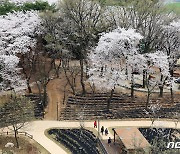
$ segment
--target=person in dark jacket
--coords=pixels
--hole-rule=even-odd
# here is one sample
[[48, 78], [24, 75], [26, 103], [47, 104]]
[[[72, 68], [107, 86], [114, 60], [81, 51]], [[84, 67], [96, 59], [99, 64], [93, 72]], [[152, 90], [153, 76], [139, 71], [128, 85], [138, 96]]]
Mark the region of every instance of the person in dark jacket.
[[108, 134], [108, 129], [106, 127], [105, 132], [106, 137]]
[[104, 125], [103, 127], [102, 125], [101, 130], [102, 136], [104, 132]]
[[109, 136], [108, 140], [108, 144], [110, 147], [111, 142], [111, 138]]

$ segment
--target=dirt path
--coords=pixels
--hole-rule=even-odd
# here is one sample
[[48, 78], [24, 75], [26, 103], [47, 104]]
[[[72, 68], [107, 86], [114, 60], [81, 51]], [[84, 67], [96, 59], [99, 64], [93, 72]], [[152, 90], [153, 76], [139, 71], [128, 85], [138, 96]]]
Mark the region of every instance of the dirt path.
[[[47, 88], [48, 101], [48, 105], [45, 111], [45, 119], [48, 120], [57, 120], [57, 117], [60, 116], [56, 114], [59, 113], [60, 113], [63, 107], [65, 107], [65, 104], [63, 103], [66, 102], [68, 95], [72, 93], [69, 86], [66, 87], [66, 92], [65, 101], [63, 102], [64, 98], [64, 88], [67, 82], [65, 75], [61, 71], [60, 78], [51, 80], [48, 85]], [[124, 88], [120, 87], [122, 88], [116, 88], [118, 89], [117, 92], [123, 93], [130, 94], [130, 89]], [[146, 98], [146, 93], [138, 91], [135, 91], [135, 95], [140, 98]], [[79, 91], [81, 88], [80, 82], [80, 78], [81, 77], [77, 76], [76, 85], [76, 91]], [[78, 62], [76, 61], [72, 61], [70, 64], [70, 66], [78, 66]], [[33, 88], [33, 92], [38, 93], [37, 87], [35, 85]], [[88, 85], [87, 87], [86, 87], [88, 91], [91, 91]], [[57, 110], [57, 106], [58, 108], [58, 113]]]
[[58, 115], [60, 111], [61, 111], [62, 107], [64, 107], [63, 102], [64, 93], [63, 90], [66, 83], [65, 83], [64, 79], [60, 78], [59, 79], [55, 79], [50, 81], [47, 87], [48, 103], [48, 107], [46, 109], [45, 119], [48, 120], [56, 120], [59, 115], [58, 116], [57, 113], [57, 109], [58, 107]]
[[60, 101], [61, 94], [59, 93], [58, 95], [58, 88], [59, 88], [57, 83], [58, 81], [58, 79], [53, 79], [55, 80], [51, 80], [48, 85], [47, 87], [48, 103], [49, 101], [48, 106], [46, 110], [45, 119], [51, 120], [55, 120], [57, 117], [57, 106], [59, 106], [61, 104]]

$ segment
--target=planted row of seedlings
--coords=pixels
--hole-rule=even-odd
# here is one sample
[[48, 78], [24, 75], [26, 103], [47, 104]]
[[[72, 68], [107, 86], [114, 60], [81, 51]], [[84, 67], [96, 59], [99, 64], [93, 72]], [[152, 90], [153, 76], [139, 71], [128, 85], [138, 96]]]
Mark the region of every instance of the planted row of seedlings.
[[[112, 101], [109, 112], [107, 117], [106, 112], [107, 103], [105, 101], [103, 105], [103, 102], [92, 101], [92, 103], [89, 102], [91, 102], [90, 100], [87, 104], [84, 100], [84, 103], [81, 103], [80, 109], [84, 112], [84, 118], [87, 119], [94, 119], [98, 117], [101, 117], [105, 119], [111, 118], [112, 119], [134, 118], [147, 118], [150, 116], [143, 112], [145, 108], [145, 102], [144, 104], [140, 102], [132, 103], [119, 102], [119, 104], [114, 103], [114, 101]], [[178, 102], [178, 104], [173, 105], [175, 106], [170, 106], [167, 104], [162, 104], [162, 106], [160, 110], [158, 112], [156, 116], [156, 117], [163, 118], [173, 118], [173, 117], [169, 115], [172, 115], [174, 111], [175, 112], [179, 112], [180, 106], [180, 102]], [[68, 104], [65, 110], [61, 113], [61, 119], [69, 120], [72, 119], [77, 119], [78, 117], [78, 112], [74, 111], [74, 108], [78, 108], [78, 106], [73, 106], [73, 107]]]
[[81, 154], [79, 153], [88, 154], [99, 154], [99, 152], [97, 148], [97, 142], [96, 138], [94, 134], [88, 130], [84, 129], [52, 129], [48, 131], [49, 134], [54, 136], [54, 140], [55, 139], [59, 142], [65, 146], [74, 154]]
[[[180, 140], [178, 137], [176, 137], [180, 135], [179, 130], [170, 128], [139, 128], [139, 130], [150, 144], [151, 144], [152, 152], [154, 154], [158, 153], [167, 154], [178, 154], [180, 153], [180, 149], [171, 148], [167, 148], [167, 144], [170, 142], [180, 142]], [[173, 134], [178, 134], [176, 135]]]

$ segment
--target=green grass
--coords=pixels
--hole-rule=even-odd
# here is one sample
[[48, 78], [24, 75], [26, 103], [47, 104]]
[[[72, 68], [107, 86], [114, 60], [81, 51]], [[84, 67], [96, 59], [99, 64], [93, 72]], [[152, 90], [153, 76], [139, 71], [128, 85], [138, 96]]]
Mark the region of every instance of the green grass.
[[172, 11], [178, 14], [180, 14], [180, 2], [175, 3], [168, 4], [164, 7], [169, 11]]

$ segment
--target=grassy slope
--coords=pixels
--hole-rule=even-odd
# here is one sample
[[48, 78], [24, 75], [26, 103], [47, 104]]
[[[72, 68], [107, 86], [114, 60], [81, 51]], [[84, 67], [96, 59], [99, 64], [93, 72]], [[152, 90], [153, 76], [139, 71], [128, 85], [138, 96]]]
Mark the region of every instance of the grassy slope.
[[168, 10], [171, 10], [178, 14], [180, 14], [180, 2], [178, 3], [179, 2], [175, 3], [167, 4], [166, 7]]

